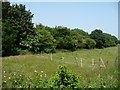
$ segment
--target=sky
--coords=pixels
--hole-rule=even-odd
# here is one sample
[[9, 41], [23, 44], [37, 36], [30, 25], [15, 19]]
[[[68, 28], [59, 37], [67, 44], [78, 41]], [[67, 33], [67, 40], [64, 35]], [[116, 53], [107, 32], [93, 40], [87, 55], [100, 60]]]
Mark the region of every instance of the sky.
[[90, 33], [94, 30], [97, 29], [101, 29], [103, 32], [108, 33], [109, 33], [118, 37], [118, 3], [116, 2], [14, 2], [14, 0], [11, 0], [12, 5], [13, 4], [15, 3], [19, 4], [21, 3], [25, 5], [26, 5], [27, 10], [30, 10], [34, 15], [33, 19], [33, 23], [37, 24], [41, 23], [44, 25], [52, 27], [59, 26], [64, 26], [72, 29], [74, 28], [78, 28], [82, 29], [87, 32]]

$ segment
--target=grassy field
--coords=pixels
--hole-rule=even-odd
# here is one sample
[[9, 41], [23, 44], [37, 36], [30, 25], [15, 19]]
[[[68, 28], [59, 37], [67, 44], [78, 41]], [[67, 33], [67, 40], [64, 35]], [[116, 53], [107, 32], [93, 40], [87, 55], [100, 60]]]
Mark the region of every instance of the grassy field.
[[[23, 76], [30, 78], [34, 83], [35, 77], [36, 79], [35, 75], [37, 71], [41, 76], [41, 79], [45, 79], [49, 80], [55, 73], [56, 72], [59, 65], [65, 65], [73, 72], [77, 74], [82, 77], [82, 82], [84, 83], [85, 87], [95, 87], [97, 84], [97, 87], [100, 87], [100, 85], [105, 83], [107, 84], [106, 87], [108, 88], [114, 86], [112, 87], [117, 87], [117, 74], [118, 74], [117, 70], [118, 52], [118, 48], [116, 47], [109, 47], [111, 48], [99, 49], [95, 49], [91, 50], [83, 49], [72, 52], [66, 51], [67, 52], [59, 51], [57, 53], [51, 54], [41, 54], [29, 55], [25, 55], [13, 56], [5, 57], [2, 59], [2, 63], [3, 69], [2, 67], [3, 75], [2, 73], [3, 81], [7, 83], [13, 76], [15, 74], [20, 75], [18, 76], [25, 75]], [[10, 87], [12, 86], [8, 86], [6, 87]]]

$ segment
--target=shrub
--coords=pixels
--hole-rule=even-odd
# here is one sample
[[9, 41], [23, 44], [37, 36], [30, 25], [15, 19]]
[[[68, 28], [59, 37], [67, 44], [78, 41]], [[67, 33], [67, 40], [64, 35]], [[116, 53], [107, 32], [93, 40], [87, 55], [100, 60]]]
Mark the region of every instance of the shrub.
[[21, 55], [31, 54], [33, 53], [28, 50], [24, 50], [18, 49], [20, 50], [17, 50], [20, 56]]
[[88, 38], [86, 39], [85, 48], [90, 49], [95, 48], [96, 42], [92, 39]]
[[22, 46], [27, 49], [34, 52], [34, 53], [38, 53], [42, 51], [47, 53], [52, 52], [54, 52], [56, 47], [55, 40], [52, 35], [48, 32], [44, 30], [39, 30], [41, 31], [37, 31], [35, 36], [31, 35], [28, 35], [26, 40], [24, 40], [21, 42], [21, 46]]
[[75, 75], [71, 72], [64, 66], [59, 66], [59, 67], [58, 71], [57, 71], [55, 76], [54, 76], [50, 82], [49, 86], [50, 84], [50, 88], [57, 88], [64, 89], [69, 88], [70, 89], [79, 88], [80, 87], [79, 83], [80, 85], [79, 78], [77, 75]]

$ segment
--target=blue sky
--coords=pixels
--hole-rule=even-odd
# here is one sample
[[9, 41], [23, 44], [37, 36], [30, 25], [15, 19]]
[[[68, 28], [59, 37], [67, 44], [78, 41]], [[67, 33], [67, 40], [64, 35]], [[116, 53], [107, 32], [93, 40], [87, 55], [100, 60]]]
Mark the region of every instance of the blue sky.
[[27, 10], [30, 10], [34, 15], [33, 22], [37, 24], [42, 23], [44, 25], [51, 26], [49, 27], [61, 26], [65, 26], [71, 28], [78, 28], [82, 29], [87, 32], [90, 33], [92, 33], [90, 32], [96, 29], [100, 29], [104, 31], [103, 32], [109, 33], [113, 35], [118, 36], [118, 3], [116, 2], [18, 2], [14, 2], [17, 3], [21, 3], [26, 5]]

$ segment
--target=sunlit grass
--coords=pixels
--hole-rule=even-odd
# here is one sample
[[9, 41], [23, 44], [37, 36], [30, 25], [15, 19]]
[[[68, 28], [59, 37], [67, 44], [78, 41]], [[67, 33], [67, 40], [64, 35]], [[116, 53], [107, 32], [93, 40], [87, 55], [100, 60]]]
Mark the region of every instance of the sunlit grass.
[[[109, 85], [117, 86], [117, 66], [118, 52], [118, 48], [116, 47], [109, 47], [111, 48], [99, 49], [88, 50], [86, 49], [79, 50], [72, 52], [66, 52], [60, 51], [56, 53], [52, 54], [52, 62], [51, 59], [51, 54], [47, 54], [25, 55], [13, 56], [5, 57], [2, 59], [3, 69], [2, 67], [3, 73], [3, 82], [6, 82], [10, 79], [12, 79], [14, 73], [17, 73], [17, 76], [24, 75], [24, 77], [31, 78], [32, 81], [34, 82], [36, 78], [36, 74], [37, 72], [44, 81], [44, 79], [48, 80], [54, 75], [56, 71], [58, 66], [62, 64], [62, 65], [64, 64], [71, 70], [75, 73], [82, 76], [83, 78], [83, 82], [86, 86], [87, 87], [93, 87], [97, 84], [98, 87], [100, 87], [101, 82], [105, 82]], [[105, 65], [105, 67], [101, 67], [102, 63], [101, 64], [100, 59], [101, 57]], [[92, 59], [94, 59], [95, 66], [93, 68], [92, 63]], [[61, 57], [65, 57], [64, 58], [62, 61]], [[81, 65], [81, 58], [82, 60], [82, 68]], [[107, 86], [110, 87], [112, 86]]]

